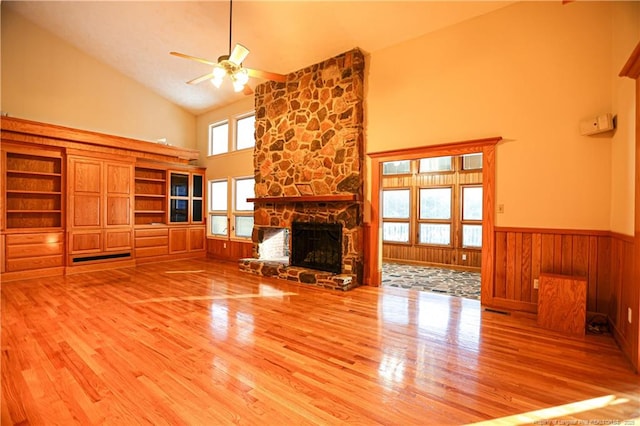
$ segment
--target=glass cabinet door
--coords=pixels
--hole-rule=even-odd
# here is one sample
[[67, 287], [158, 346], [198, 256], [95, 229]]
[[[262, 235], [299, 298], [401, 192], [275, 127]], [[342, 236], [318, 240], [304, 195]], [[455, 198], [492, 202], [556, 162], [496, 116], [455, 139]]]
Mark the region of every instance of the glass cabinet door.
[[170, 187], [169, 208], [170, 216], [169, 221], [173, 223], [189, 223], [189, 174], [181, 173], [171, 172], [170, 177]]
[[200, 223], [203, 222], [203, 183], [204, 179], [202, 175], [194, 174], [192, 176], [192, 222], [196, 223], [196, 222]]

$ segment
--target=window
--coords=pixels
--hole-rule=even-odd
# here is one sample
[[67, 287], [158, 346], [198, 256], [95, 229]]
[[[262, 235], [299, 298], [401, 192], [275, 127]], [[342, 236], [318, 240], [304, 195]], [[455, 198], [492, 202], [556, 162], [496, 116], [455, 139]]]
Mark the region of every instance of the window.
[[224, 153], [228, 152], [228, 146], [229, 142], [228, 135], [228, 121], [226, 120], [210, 125], [209, 128], [209, 146], [208, 155], [215, 155]]
[[409, 222], [410, 216], [410, 189], [395, 189], [393, 190], [384, 190], [382, 194], [383, 214], [383, 240], [395, 242], [409, 242], [409, 236], [410, 226]]
[[423, 244], [444, 245], [451, 245], [451, 239], [452, 201], [452, 187], [443, 187], [441, 188], [421, 188], [419, 191], [419, 243]]
[[236, 149], [239, 150], [244, 149], [251, 148], [255, 146], [255, 114], [251, 114], [237, 119], [236, 122]]
[[475, 153], [473, 154], [463, 155], [462, 158], [463, 163], [462, 166], [462, 170], [475, 170], [482, 169], [482, 153]]
[[234, 210], [233, 214], [234, 218], [234, 234], [236, 237], [249, 238], [252, 234], [254, 219], [253, 215], [254, 203], [246, 201], [249, 198], [254, 198], [254, 188], [255, 182], [254, 178], [234, 179], [235, 185], [234, 191], [235, 197]]
[[410, 174], [410, 163], [409, 159], [404, 161], [386, 162], [382, 164], [382, 174], [385, 175], [406, 174]]
[[452, 169], [452, 156], [446, 156], [444, 157], [437, 157], [421, 159], [419, 162], [419, 172], [422, 173], [434, 172], [451, 171]]
[[483, 191], [481, 186], [462, 186], [462, 218], [461, 222], [462, 232], [462, 247], [480, 248], [482, 245], [482, 207]]
[[209, 181], [209, 215], [210, 231], [212, 235], [223, 236], [228, 236], [227, 204], [228, 200], [227, 193], [227, 180], [219, 180], [217, 181]]

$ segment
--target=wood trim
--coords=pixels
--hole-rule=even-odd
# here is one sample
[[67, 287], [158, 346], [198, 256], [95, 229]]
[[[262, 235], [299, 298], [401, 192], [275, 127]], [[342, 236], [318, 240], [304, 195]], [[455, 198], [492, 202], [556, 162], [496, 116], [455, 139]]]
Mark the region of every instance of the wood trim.
[[325, 195], [303, 196], [264, 197], [252, 198], [247, 198], [247, 202], [262, 203], [271, 203], [278, 204], [304, 202], [354, 202], [359, 200], [358, 194], [336, 194], [334, 195]]
[[495, 240], [494, 226], [495, 194], [495, 146], [503, 137], [489, 138], [465, 141], [367, 154], [371, 160], [371, 182], [370, 225], [365, 229], [369, 229], [367, 252], [365, 265], [370, 273], [368, 285], [379, 286], [381, 282], [382, 245], [381, 240], [382, 215], [380, 211], [381, 189], [381, 162], [413, 159], [446, 155], [459, 155], [477, 152], [483, 152], [483, 181], [483, 222], [483, 236], [482, 287], [488, 286], [481, 296], [492, 296], [493, 282], [493, 256]]
[[[539, 228], [525, 227], [506, 227], [500, 226], [495, 228], [496, 233], [497, 232], [532, 233], [562, 235], [585, 235], [594, 236], [611, 237], [614, 233], [610, 231], [598, 230], [570, 229]], [[616, 234], [621, 237], [627, 237], [623, 234]]]
[[640, 42], [639, 42], [623, 67], [619, 74], [620, 77], [628, 77], [634, 79], [638, 79], [640, 76]]
[[190, 161], [199, 159], [199, 150], [163, 145], [152, 142], [110, 135], [56, 125], [9, 117], [2, 117], [0, 120], [0, 127], [3, 132], [13, 132], [19, 134], [33, 135], [65, 141], [71, 141], [94, 147], [99, 147], [116, 148], [139, 153], [153, 153], [174, 158]]
[[457, 142], [432, 145], [420, 147], [408, 148], [370, 153], [366, 154], [371, 158], [384, 158], [384, 161], [394, 161], [400, 159], [404, 160], [411, 159], [420, 158], [424, 156], [433, 157], [444, 155], [458, 155], [466, 153], [479, 152], [485, 146], [489, 146], [497, 144], [502, 138], [500, 135], [495, 137], [486, 138]]

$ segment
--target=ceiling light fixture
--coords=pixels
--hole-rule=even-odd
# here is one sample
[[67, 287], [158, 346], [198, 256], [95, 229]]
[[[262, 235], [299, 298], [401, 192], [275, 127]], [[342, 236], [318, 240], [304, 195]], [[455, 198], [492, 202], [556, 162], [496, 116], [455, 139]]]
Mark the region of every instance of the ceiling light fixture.
[[242, 62], [249, 53], [249, 50], [238, 43], [231, 51], [232, 39], [232, 20], [233, 0], [230, 0], [229, 15], [229, 55], [223, 55], [218, 58], [218, 62], [213, 69], [211, 81], [213, 85], [217, 88], [221, 86], [225, 76], [229, 75], [235, 92], [239, 92], [243, 91], [249, 79], [249, 75], [246, 69], [242, 68]]

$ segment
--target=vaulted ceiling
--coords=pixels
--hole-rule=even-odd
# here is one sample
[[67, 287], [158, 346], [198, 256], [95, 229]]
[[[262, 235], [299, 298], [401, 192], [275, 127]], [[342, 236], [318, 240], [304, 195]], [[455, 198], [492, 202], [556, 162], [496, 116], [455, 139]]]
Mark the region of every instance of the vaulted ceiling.
[[[211, 66], [168, 55], [172, 50], [216, 61], [219, 55], [228, 54], [229, 34], [229, 1], [190, 2], [184, 1], [3, 1], [1, 6], [9, 8], [85, 52], [195, 114], [236, 101], [244, 95], [234, 93], [228, 85], [218, 90], [206, 81], [192, 87], [184, 82], [211, 71]], [[251, 50], [244, 66], [284, 74], [292, 72], [357, 47], [367, 54], [509, 5], [514, 1], [270, 1], [249, 1], [237, 0], [233, 2], [232, 43], [239, 42]], [[399, 68], [411, 63], [411, 58], [397, 58]], [[260, 84], [261, 80], [251, 80], [250, 85]]]

